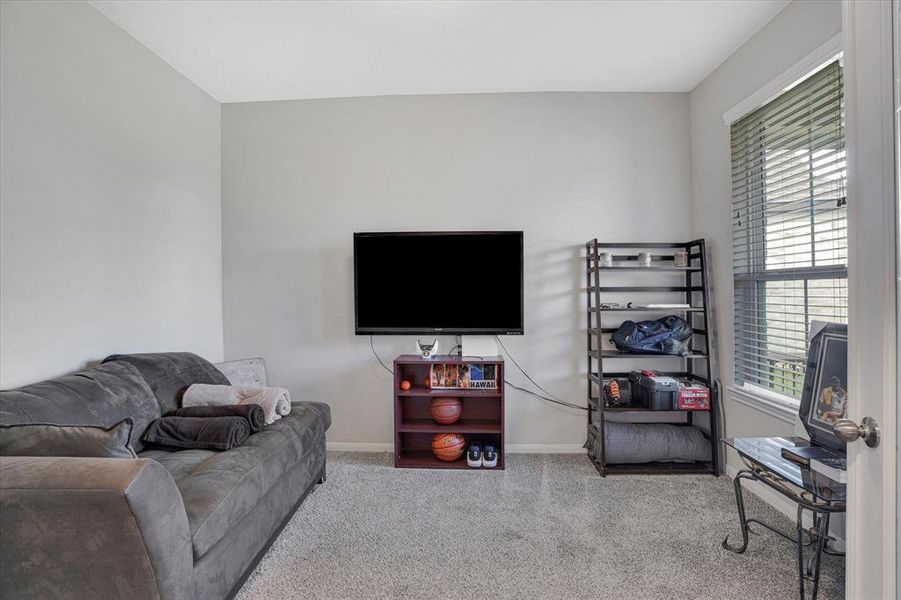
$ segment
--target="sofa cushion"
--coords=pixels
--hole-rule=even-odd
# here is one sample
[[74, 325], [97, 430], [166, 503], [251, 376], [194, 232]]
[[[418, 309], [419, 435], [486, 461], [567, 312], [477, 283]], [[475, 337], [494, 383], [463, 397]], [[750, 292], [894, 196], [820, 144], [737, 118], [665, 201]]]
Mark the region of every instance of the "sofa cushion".
[[329, 406], [313, 402], [292, 403], [292, 412], [249, 438], [245, 444], [229, 451], [217, 452], [193, 450], [174, 452], [151, 450], [142, 453], [141, 457], [157, 459], [171, 473], [182, 495], [189, 521], [195, 558], [201, 557], [226, 535], [233, 526], [254, 509], [267, 492], [298, 460], [324, 443], [324, 434], [330, 424]]
[[217, 455], [218, 451], [196, 449], [182, 450], [148, 449], [139, 454], [139, 458], [147, 458], [155, 460], [161, 464], [168, 471], [175, 481], [187, 476], [197, 467], [213, 456]]
[[187, 352], [174, 352], [168, 353], [119, 354], [106, 357], [102, 363], [124, 362], [134, 366], [144, 378], [159, 402], [163, 415], [180, 407], [181, 396], [186, 388], [193, 384], [205, 384], [230, 385], [229, 380], [208, 361], [195, 354]]
[[55, 456], [109, 458], [133, 458], [137, 457], [129, 442], [134, 425], [132, 418], [126, 418], [114, 426], [106, 427], [91, 425], [63, 425], [28, 423], [0, 425], [0, 456]]
[[111, 427], [129, 416], [134, 422], [130, 442], [131, 447], [138, 453], [143, 447], [139, 439], [151, 422], [161, 416], [159, 405], [151, 389], [135, 367], [123, 362], [102, 364], [95, 368], [32, 384], [12, 390], [0, 391], [0, 423], [5, 425], [25, 423], [50, 423], [60, 425], [89, 425]]

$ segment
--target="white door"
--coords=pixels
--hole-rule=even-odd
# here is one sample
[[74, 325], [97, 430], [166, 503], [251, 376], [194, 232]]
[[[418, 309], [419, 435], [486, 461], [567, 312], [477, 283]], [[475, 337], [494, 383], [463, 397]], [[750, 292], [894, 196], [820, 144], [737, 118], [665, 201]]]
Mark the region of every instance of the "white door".
[[849, 418], [858, 424], [866, 417], [873, 417], [880, 427], [880, 444], [873, 449], [860, 440], [848, 444], [849, 469], [847, 531], [847, 598], [857, 600], [879, 600], [897, 597], [897, 476], [898, 306], [897, 301], [898, 213], [895, 111], [894, 41], [893, 24], [899, 5], [897, 0], [867, 1], [844, 0], [845, 69], [848, 170], [849, 279], [849, 397]]

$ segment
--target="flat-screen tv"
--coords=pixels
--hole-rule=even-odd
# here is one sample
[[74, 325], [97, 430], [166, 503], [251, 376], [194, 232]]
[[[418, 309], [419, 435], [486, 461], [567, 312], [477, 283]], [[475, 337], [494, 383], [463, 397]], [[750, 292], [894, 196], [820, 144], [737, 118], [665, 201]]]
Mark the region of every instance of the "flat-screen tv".
[[519, 231], [495, 232], [386, 232], [354, 233], [355, 330], [357, 334], [522, 334], [524, 317], [523, 284], [523, 233]]

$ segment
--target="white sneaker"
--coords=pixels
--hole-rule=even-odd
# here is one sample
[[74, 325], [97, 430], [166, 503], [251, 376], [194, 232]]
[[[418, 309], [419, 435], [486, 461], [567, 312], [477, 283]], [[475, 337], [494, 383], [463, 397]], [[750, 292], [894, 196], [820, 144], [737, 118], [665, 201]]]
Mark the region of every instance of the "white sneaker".
[[483, 465], [482, 452], [479, 443], [474, 441], [470, 445], [467, 452], [467, 463], [469, 467], [478, 468]]
[[493, 445], [489, 444], [486, 444], [481, 456], [482, 460], [481, 461], [483, 467], [490, 468], [496, 467], [498, 462], [498, 454]]

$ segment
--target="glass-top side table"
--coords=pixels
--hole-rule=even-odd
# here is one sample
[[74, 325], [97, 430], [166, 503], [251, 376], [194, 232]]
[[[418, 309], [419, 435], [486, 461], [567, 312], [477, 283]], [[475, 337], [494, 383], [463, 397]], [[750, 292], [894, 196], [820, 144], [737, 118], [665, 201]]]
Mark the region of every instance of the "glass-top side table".
[[[797, 548], [800, 599], [805, 600], [805, 582], [812, 582], [812, 599], [817, 599], [822, 552], [834, 553], [826, 548], [831, 514], [846, 512], [846, 486], [806, 467], [801, 466], [783, 457], [781, 453], [783, 448], [807, 447], [811, 443], [803, 438], [791, 437], [765, 437], [761, 438], [724, 438], [723, 442], [737, 451], [746, 467], [737, 473], [734, 480], [735, 494], [742, 535], [742, 544], [738, 546], [730, 544], [727, 536], [722, 545], [726, 549], [739, 554], [746, 550], [749, 542], [749, 523], [756, 523], [796, 543]], [[796, 539], [757, 519], [748, 519], [745, 510], [741, 483], [743, 479], [759, 481], [797, 504]], [[813, 517], [813, 527], [807, 530], [803, 527], [803, 515], [805, 510], [810, 511]], [[813, 545], [813, 554], [805, 560], [804, 548]]]

